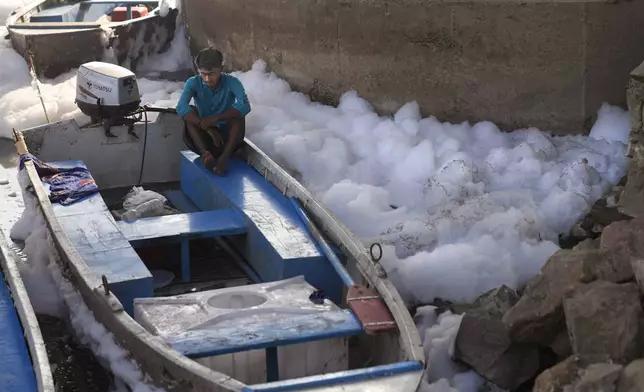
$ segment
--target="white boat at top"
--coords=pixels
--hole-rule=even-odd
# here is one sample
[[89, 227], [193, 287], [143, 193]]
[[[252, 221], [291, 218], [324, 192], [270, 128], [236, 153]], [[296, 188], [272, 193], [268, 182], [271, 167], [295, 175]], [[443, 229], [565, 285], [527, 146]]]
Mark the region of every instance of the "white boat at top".
[[14, 49], [23, 56], [38, 77], [53, 78], [86, 62], [103, 59], [107, 53], [115, 58], [116, 62], [136, 71], [137, 63], [147, 56], [156, 54], [167, 50], [174, 36], [179, 10], [159, 6], [159, 0], [34, 0], [13, 12], [5, 22]]

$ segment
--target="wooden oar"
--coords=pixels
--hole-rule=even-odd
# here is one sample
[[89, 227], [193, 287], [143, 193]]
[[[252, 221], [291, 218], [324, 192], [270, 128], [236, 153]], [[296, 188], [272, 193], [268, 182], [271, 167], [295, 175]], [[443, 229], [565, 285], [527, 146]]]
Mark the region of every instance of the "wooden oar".
[[355, 283], [313, 222], [308, 216], [304, 209], [294, 197], [289, 198], [297, 213], [305, 224], [313, 238], [317, 241], [325, 255], [343, 281], [344, 285], [348, 287], [347, 299], [347, 303], [349, 307], [353, 312], [367, 334], [374, 335], [389, 332], [395, 330], [396, 324], [394, 319], [383, 299], [375, 291]]

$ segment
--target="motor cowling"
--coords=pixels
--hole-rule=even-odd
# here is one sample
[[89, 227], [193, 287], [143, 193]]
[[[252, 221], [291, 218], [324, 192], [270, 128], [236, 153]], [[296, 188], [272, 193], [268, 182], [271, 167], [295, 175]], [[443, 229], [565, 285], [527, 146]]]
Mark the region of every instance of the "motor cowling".
[[110, 63], [95, 61], [82, 64], [77, 71], [76, 104], [83, 113], [96, 121], [115, 118], [122, 118], [130, 115], [138, 109], [141, 102], [136, 76], [129, 69]]

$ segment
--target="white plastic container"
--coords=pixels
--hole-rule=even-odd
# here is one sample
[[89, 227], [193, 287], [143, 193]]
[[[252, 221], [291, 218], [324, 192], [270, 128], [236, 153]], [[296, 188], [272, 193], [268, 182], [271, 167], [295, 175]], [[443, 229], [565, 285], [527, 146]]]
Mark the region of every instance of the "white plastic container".
[[[301, 276], [281, 281], [207, 291], [170, 297], [134, 299], [134, 318], [147, 330], [168, 340], [182, 333], [210, 330], [224, 333], [226, 337], [239, 336], [242, 342], [244, 333], [258, 327], [270, 331], [275, 323], [281, 322], [281, 331], [311, 331], [310, 323], [311, 317], [323, 317], [329, 320], [346, 319], [347, 313], [327, 299], [319, 306], [308, 299], [315, 289]], [[277, 349], [280, 380], [328, 373], [348, 369], [348, 337], [333, 338], [281, 346]], [[245, 383], [252, 384], [267, 382], [265, 349], [253, 350], [200, 358], [195, 360], [208, 367], [231, 376]], [[327, 323], [319, 332], [329, 332], [331, 323]], [[288, 328], [283, 327], [286, 321]]]

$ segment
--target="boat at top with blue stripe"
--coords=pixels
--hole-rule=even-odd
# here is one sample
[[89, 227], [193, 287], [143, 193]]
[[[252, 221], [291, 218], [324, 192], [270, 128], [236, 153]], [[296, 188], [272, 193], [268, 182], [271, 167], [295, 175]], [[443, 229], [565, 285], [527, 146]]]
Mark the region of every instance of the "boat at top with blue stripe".
[[[201, 159], [183, 144], [183, 122], [172, 108], [135, 107], [129, 105], [104, 107], [110, 117], [81, 128], [73, 118], [16, 132], [17, 147], [63, 266], [92, 312], [156, 385], [174, 391], [417, 391], [426, 366], [419, 334], [407, 309], [379, 262], [381, 248], [376, 244], [366, 247], [299, 183], [247, 139], [229, 162], [227, 174], [222, 177], [203, 167]], [[135, 86], [134, 76], [113, 65], [91, 63], [88, 67], [124, 79], [113, 86]]]
[[86, 62], [103, 59], [106, 54], [113, 56], [113, 62], [127, 65], [130, 69], [135, 70], [139, 62], [148, 56], [163, 52], [168, 49], [173, 38], [177, 24], [178, 10], [159, 6], [159, 0], [33, 0], [15, 11], [8, 17], [6, 24], [13, 47], [27, 62], [38, 77], [53, 78], [73, 69]]

